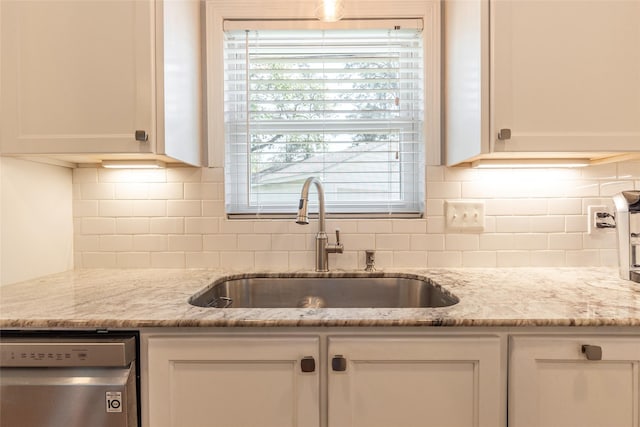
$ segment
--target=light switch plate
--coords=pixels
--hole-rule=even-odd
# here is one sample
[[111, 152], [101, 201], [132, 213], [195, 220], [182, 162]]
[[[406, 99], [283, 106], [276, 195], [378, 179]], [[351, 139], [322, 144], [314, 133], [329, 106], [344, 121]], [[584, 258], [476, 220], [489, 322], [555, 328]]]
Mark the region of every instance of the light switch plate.
[[472, 232], [482, 232], [485, 228], [485, 204], [481, 201], [445, 201], [445, 222], [447, 231]]

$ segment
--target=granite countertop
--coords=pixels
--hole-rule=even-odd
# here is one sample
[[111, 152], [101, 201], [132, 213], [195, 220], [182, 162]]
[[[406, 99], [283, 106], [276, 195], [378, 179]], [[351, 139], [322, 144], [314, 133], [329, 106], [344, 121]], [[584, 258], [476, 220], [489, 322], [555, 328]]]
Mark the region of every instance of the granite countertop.
[[[203, 327], [353, 326], [640, 326], [640, 284], [619, 279], [615, 268], [501, 268], [497, 269], [418, 269], [386, 270], [379, 275], [394, 273], [426, 276], [458, 297], [460, 302], [450, 307], [436, 308], [377, 309], [371, 308], [347, 309], [343, 308], [231, 309], [202, 308], [193, 306], [187, 302], [190, 296], [225, 275], [235, 273], [218, 270], [77, 270], [20, 283], [0, 287], [0, 328], [83, 328]], [[336, 271], [329, 274], [339, 275], [347, 272]]]

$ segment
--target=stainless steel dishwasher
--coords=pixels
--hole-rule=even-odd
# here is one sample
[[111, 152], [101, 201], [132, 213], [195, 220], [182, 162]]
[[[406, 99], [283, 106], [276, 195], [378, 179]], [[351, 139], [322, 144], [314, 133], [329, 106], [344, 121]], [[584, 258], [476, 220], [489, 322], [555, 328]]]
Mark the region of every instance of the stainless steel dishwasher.
[[3, 331], [0, 338], [0, 427], [135, 427], [139, 426], [137, 359], [137, 335], [124, 333], [49, 333], [13, 332]]

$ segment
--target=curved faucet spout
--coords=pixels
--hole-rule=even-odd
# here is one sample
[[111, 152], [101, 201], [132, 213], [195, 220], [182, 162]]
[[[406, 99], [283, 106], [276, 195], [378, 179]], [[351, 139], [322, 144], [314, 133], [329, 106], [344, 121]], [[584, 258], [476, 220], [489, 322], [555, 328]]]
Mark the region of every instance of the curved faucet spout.
[[305, 182], [302, 189], [298, 208], [298, 212], [296, 222], [303, 225], [309, 223], [308, 212], [308, 204], [309, 192], [311, 184], [315, 184], [317, 190], [319, 207], [319, 232], [325, 232], [325, 209], [324, 190], [322, 184], [318, 178], [314, 177], [309, 177]]
[[344, 248], [339, 239], [339, 230], [336, 229], [336, 244], [329, 244], [327, 235], [325, 231], [325, 209], [324, 190], [322, 184], [318, 178], [314, 177], [310, 177], [305, 182], [302, 189], [298, 208], [298, 212], [296, 222], [299, 224], [309, 224], [308, 211], [308, 205], [309, 191], [311, 184], [315, 184], [317, 190], [319, 205], [319, 230], [315, 238], [316, 254], [316, 271], [323, 272], [329, 271], [328, 262], [328, 253], [343, 253]]

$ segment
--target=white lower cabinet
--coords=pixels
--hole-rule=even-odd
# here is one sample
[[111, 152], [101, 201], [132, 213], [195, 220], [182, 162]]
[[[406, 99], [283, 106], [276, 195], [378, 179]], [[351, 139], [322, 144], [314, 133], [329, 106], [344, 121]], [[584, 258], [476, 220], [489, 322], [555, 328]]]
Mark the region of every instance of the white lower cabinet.
[[428, 427], [505, 426], [505, 379], [501, 340], [496, 336], [297, 336], [264, 336], [152, 336], [147, 339], [147, 369], [148, 419], [143, 425], [158, 427], [196, 427], [201, 426], [224, 427], [320, 427]]
[[319, 375], [317, 367], [309, 372], [302, 372], [301, 359], [318, 361], [319, 341], [317, 337], [210, 337], [161, 337], [148, 339], [148, 423], [142, 424], [155, 427], [252, 427], [317, 427], [319, 423]]
[[513, 427], [640, 427], [640, 340], [637, 335], [631, 336], [572, 335], [568, 336], [514, 336], [510, 338], [508, 410], [508, 426]]
[[359, 338], [343, 337], [330, 337], [328, 345], [329, 362], [328, 389], [328, 425], [332, 427], [400, 427], [437, 426], [442, 427], [501, 426], [501, 383], [500, 346], [498, 337]]

